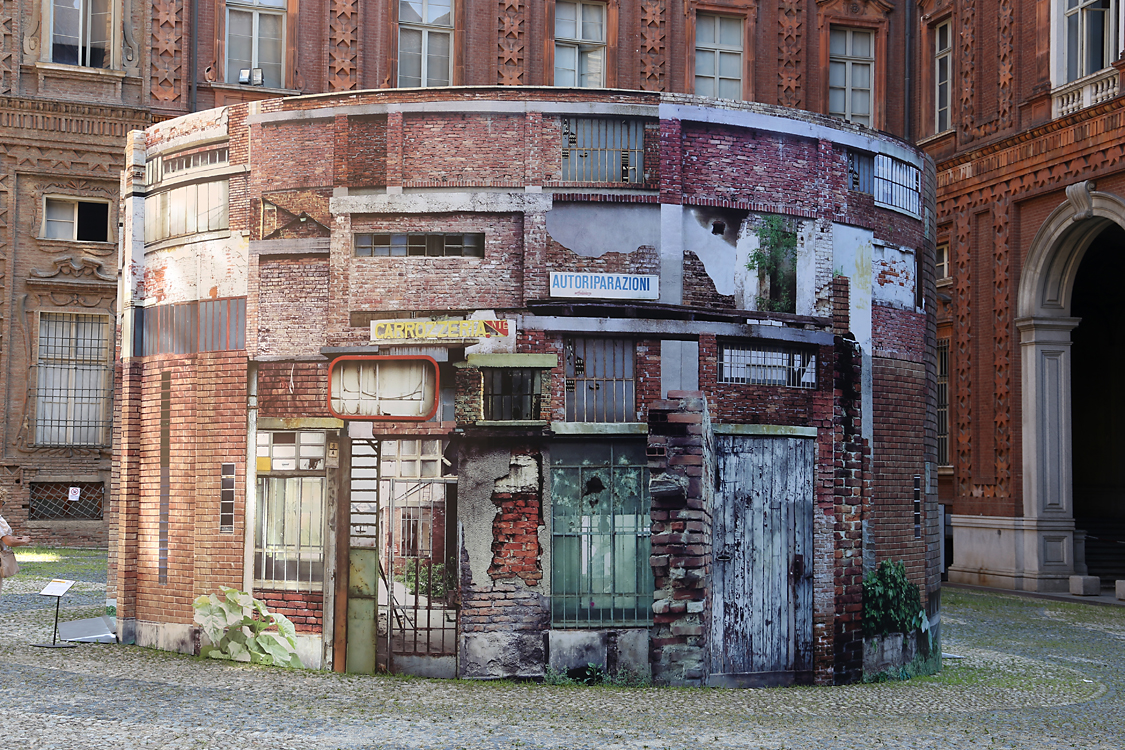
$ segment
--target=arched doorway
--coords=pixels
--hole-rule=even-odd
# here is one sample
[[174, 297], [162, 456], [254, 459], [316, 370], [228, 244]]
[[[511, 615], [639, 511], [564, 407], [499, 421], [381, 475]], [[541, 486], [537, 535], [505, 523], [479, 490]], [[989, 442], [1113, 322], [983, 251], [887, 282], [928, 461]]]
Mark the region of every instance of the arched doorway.
[[[1051, 213], [1032, 241], [1020, 281], [1017, 324], [1021, 340], [1022, 390], [1023, 516], [1012, 520], [1012, 528], [1020, 538], [1015, 548], [1015, 588], [1044, 591], [1067, 590], [1069, 575], [1085, 572], [1082, 533], [1075, 534], [1075, 504], [1076, 470], [1081, 472], [1081, 486], [1102, 474], [1085, 455], [1075, 463], [1074, 450], [1087, 450], [1089, 442], [1106, 429], [1104, 415], [1092, 415], [1097, 406], [1082, 392], [1076, 414], [1071, 395], [1096, 379], [1099, 365], [1098, 347], [1105, 356], [1111, 343], [1095, 339], [1113, 321], [1095, 307], [1094, 295], [1105, 293], [1097, 276], [1111, 271], [1115, 243], [1120, 249], [1121, 227], [1125, 227], [1125, 202], [1114, 195], [1095, 191], [1092, 181], [1067, 186], [1065, 201]], [[1084, 309], [1092, 317], [1082, 333], [1074, 333]], [[1106, 366], [1099, 392], [1105, 393], [1112, 375], [1112, 366]], [[1084, 493], [1081, 507], [1084, 513], [1095, 507]], [[1074, 442], [1075, 419], [1083, 434]], [[1078, 341], [1077, 365], [1071, 341]], [[1076, 292], [1084, 297], [1076, 304]]]
[[1125, 476], [1121, 469], [1125, 452], [1125, 395], [1120, 386], [1121, 373], [1125, 371], [1125, 311], [1120, 303], [1120, 281], [1125, 278], [1125, 230], [1115, 224], [1105, 228], [1094, 238], [1084, 254], [1075, 277], [1071, 314], [1081, 321], [1072, 334], [1072, 392], [1071, 396], [1073, 459], [1073, 497], [1076, 532], [1085, 532], [1085, 562], [1089, 573], [1109, 582], [1125, 576]]

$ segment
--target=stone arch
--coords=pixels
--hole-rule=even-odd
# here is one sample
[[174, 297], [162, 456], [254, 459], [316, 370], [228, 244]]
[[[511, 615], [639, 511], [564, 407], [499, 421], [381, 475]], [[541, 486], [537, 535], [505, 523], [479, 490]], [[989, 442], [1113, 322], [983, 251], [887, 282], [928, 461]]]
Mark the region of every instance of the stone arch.
[[1016, 524], [1023, 537], [1017, 545], [1022, 551], [1024, 585], [1016, 587], [1043, 590], [1066, 590], [1069, 574], [1085, 574], [1082, 534], [1075, 535], [1072, 489], [1071, 410], [1071, 332], [1081, 321], [1071, 316], [1072, 293], [1079, 265], [1095, 238], [1112, 223], [1125, 227], [1125, 201], [1113, 194], [1097, 192], [1091, 180], [1067, 186], [1066, 200], [1051, 213], [1033, 239], [1021, 276], [1018, 293], [1016, 326], [1020, 331], [1022, 376], [1023, 516]]

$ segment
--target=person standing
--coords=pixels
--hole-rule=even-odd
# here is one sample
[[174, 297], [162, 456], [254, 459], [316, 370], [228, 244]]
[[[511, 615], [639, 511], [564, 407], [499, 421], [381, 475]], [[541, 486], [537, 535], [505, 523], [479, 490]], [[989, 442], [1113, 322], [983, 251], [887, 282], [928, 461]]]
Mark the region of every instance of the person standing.
[[[11, 551], [11, 548], [31, 544], [31, 539], [27, 536], [18, 536], [14, 535], [13, 529], [1, 515], [0, 518], [0, 554]], [[4, 578], [0, 575], [0, 592], [2, 592], [3, 582]]]

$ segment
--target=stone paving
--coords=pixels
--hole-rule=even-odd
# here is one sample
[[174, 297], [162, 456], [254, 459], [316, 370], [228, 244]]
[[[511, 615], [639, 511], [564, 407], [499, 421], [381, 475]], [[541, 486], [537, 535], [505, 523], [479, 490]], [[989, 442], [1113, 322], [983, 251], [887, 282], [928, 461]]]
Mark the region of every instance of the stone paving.
[[[0, 721], [4, 747], [77, 749], [90, 748], [596, 748], [659, 750], [678, 748], [1124, 748], [1125, 609], [953, 589], [944, 591], [945, 666], [941, 674], [904, 683], [740, 691], [707, 689], [595, 688], [354, 676], [242, 666], [127, 646], [84, 644], [75, 649], [45, 650], [27, 644], [49, 640], [54, 603], [35, 594], [48, 580], [32, 572], [6, 581], [0, 603]], [[66, 574], [84, 578], [64, 600], [62, 620], [99, 615], [104, 598], [104, 568], [90, 565]]]

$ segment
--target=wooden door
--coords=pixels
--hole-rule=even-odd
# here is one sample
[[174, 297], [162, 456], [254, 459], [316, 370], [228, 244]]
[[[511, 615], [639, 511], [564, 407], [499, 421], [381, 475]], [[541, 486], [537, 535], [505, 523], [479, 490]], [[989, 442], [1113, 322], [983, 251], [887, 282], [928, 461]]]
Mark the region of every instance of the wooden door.
[[814, 497], [815, 440], [801, 438], [730, 436], [717, 436], [719, 491], [715, 499], [713, 518], [713, 575], [710, 685], [760, 686], [812, 681], [812, 532]]

